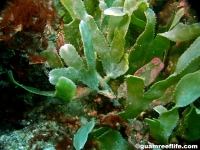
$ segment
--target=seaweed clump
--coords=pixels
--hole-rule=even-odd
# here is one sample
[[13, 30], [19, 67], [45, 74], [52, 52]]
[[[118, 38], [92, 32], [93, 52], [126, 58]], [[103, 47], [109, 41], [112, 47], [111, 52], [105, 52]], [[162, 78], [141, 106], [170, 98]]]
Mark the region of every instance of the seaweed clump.
[[55, 9], [52, 1], [36, 0], [12, 0], [7, 3], [6, 7], [2, 12], [1, 17], [2, 15], [2, 20], [0, 24], [0, 29], [2, 33], [0, 36], [0, 40], [7, 41], [5, 42], [11, 43], [13, 40], [15, 34], [20, 31], [24, 31], [34, 33], [39, 33], [44, 39], [44, 33], [46, 25], [51, 23], [54, 19], [55, 15], [54, 16], [55, 10]]

